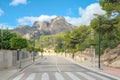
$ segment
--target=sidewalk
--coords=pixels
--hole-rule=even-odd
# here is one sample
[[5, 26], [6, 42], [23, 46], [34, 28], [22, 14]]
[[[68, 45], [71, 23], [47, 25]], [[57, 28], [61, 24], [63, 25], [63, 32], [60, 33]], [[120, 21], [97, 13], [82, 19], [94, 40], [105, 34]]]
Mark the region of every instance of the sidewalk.
[[[29, 66], [33, 64], [34, 62], [30, 59], [31, 60], [22, 61], [21, 65], [21, 69], [19, 69], [19, 65], [15, 67], [13, 67], [6, 69], [0, 69], [0, 80], [9, 80], [7, 79], [16, 73], [20, 71]], [[40, 60], [42, 58], [39, 57], [35, 59], [37, 60], [36, 61]]]
[[12, 68], [6, 69], [0, 69], [0, 80], [6, 80], [11, 76], [17, 72], [21, 70], [20, 69], [13, 67]]
[[104, 67], [102, 71], [106, 73], [112, 74], [112, 75], [120, 77], [120, 69], [107, 67]]
[[74, 60], [70, 57], [64, 57], [67, 58], [69, 60], [70, 60], [76, 63], [81, 66], [91, 70], [94, 70], [95, 71], [106, 75], [115, 77], [120, 79], [120, 69], [107, 67], [102, 65], [101, 64], [101, 69], [98, 68], [98, 64], [97, 63], [94, 65], [92, 65], [94, 64], [88, 61], [80, 61], [80, 59], [76, 60], [78, 59], [74, 59]]
[[101, 69], [98, 68], [98, 63], [95, 64], [95, 65], [92, 63], [85, 61], [87, 62], [78, 62], [79, 64], [87, 67], [87, 68], [96, 69], [98, 71], [99, 70], [101, 72], [109, 74], [120, 78], [120, 69], [116, 68], [109, 67], [102, 65], [101, 64]]

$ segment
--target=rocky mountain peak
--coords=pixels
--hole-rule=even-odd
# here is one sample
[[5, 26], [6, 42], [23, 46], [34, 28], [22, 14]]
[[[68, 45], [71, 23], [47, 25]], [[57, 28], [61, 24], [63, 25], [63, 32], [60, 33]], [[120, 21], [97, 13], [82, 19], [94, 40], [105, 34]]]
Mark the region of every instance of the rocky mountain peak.
[[53, 20], [64, 20], [65, 22], [65, 18], [61, 16], [57, 17]]
[[32, 34], [36, 31], [37, 31], [36, 35], [37, 33], [37, 36], [43, 35], [54, 34], [61, 32], [65, 32], [66, 30], [70, 30], [71, 31], [75, 26], [72, 25], [68, 23], [67, 22], [64, 17], [58, 16], [60, 17], [57, 17], [51, 20], [51, 22], [47, 22], [45, 21], [41, 22], [39, 21], [35, 21], [32, 26], [33, 27], [24, 27], [24, 26], [20, 28], [17, 28], [12, 31], [19, 33], [21, 33], [19, 34], [25, 37], [30, 39], [32, 37], [31, 34]]
[[42, 22], [36, 21], [33, 23], [33, 27], [35, 27], [39, 30], [46, 30], [44, 31], [48, 30], [49, 26], [50, 23], [45, 21]]
[[59, 21], [66, 22], [65, 18], [60, 16], [59, 17], [55, 17], [57, 18], [52, 19], [51, 23], [53, 23], [57, 21]]
[[73, 26], [71, 24], [67, 23], [64, 17], [58, 16], [60, 17], [57, 17], [51, 21], [51, 25], [49, 26], [51, 26], [50, 30], [52, 34], [55, 34], [59, 32], [65, 32], [66, 30], [70, 30], [70, 32], [73, 28]]

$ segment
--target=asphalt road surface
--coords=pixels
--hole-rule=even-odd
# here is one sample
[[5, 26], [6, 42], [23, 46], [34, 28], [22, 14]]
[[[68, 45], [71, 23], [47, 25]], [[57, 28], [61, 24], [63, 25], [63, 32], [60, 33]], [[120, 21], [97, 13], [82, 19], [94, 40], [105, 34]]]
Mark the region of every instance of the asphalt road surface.
[[10, 80], [117, 80], [112, 78], [98, 73], [87, 69], [80, 66], [62, 57], [54, 56], [46, 56], [41, 60], [28, 67], [22, 71], [16, 74], [9, 79]]

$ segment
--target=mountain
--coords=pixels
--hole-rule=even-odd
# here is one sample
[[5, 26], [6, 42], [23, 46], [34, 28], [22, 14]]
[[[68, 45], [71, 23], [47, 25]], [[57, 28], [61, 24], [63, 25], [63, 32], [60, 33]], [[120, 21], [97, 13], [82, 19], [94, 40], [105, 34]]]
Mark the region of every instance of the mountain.
[[50, 30], [51, 33], [54, 34], [58, 33], [59, 32], [65, 32], [66, 30], [70, 30], [71, 31], [74, 27], [74, 26], [66, 22], [65, 18], [63, 17], [57, 17], [51, 21]]
[[64, 17], [57, 17], [53, 19], [52, 18], [51, 22], [42, 21], [44, 22], [35, 21], [31, 27], [27, 25], [23, 25], [16, 28], [11, 31], [15, 32], [20, 35], [28, 39], [30, 39], [34, 37], [34, 35], [37, 36], [44, 35], [55, 34], [61, 32], [65, 32], [66, 30], [70, 30], [70, 31], [74, 28], [76, 27], [72, 25], [67, 22]]

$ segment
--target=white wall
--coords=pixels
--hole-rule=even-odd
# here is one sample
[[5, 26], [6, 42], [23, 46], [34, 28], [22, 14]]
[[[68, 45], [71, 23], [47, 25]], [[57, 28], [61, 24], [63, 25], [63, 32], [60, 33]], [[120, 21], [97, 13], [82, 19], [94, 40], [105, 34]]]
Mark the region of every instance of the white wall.
[[3, 55], [1, 50], [0, 53], [0, 68], [3, 67]]
[[[13, 66], [13, 63], [15, 64], [16, 58], [17, 57], [12, 55], [17, 53], [15, 52], [17, 51], [5, 50], [0, 50], [0, 67], [8, 68], [9, 67]], [[13, 61], [14, 61], [15, 62], [13, 62]]]

